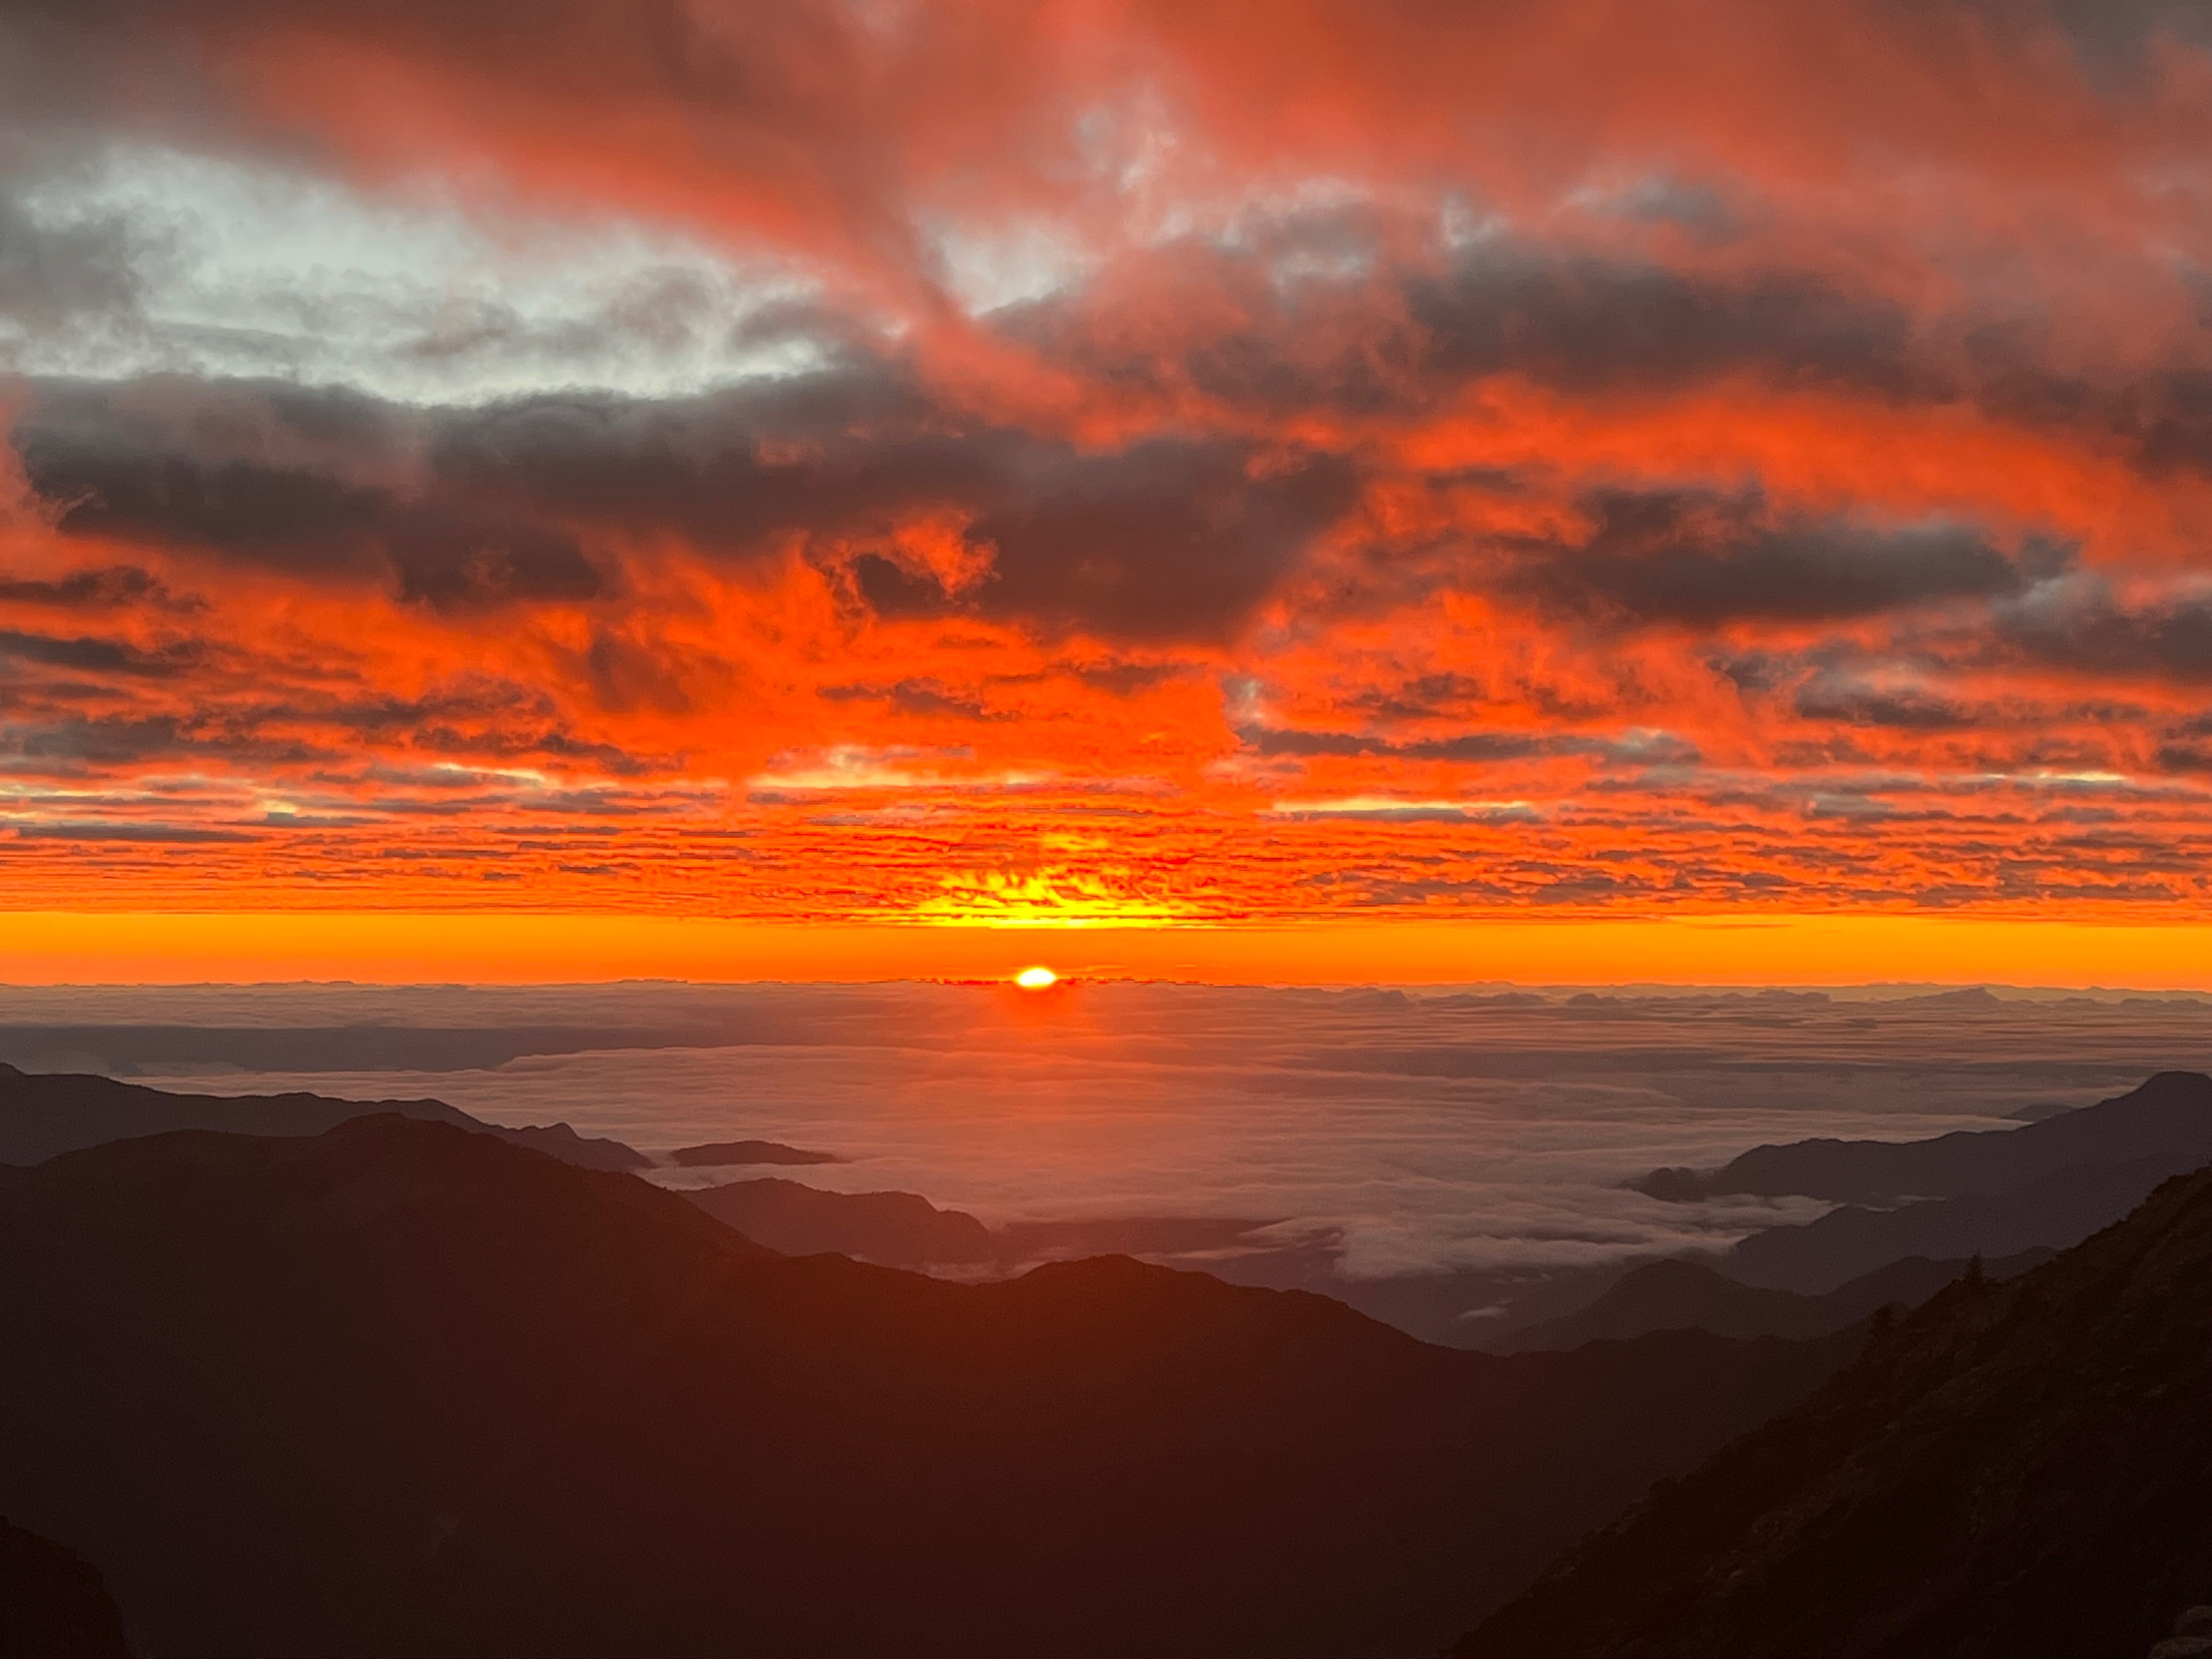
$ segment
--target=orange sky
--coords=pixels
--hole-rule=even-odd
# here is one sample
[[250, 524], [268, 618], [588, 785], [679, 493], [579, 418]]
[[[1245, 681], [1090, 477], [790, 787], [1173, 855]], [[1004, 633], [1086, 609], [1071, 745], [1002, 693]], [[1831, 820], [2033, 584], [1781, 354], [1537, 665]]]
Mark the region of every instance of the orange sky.
[[1004, 979], [1036, 964], [1071, 977], [1159, 979], [1243, 984], [1797, 985], [1999, 982], [2038, 987], [2212, 990], [2212, 970], [2199, 933], [2188, 925], [1873, 916], [1702, 918], [1673, 915], [1639, 920], [1319, 922], [1303, 926], [1118, 928], [816, 926], [617, 915], [298, 912], [191, 914], [14, 913], [0, 949], [0, 984], [261, 982], [305, 979], [372, 983], [603, 981], [619, 979], [761, 980]]
[[5, 23], [0, 228], [22, 252], [0, 280], [0, 979], [643, 973], [844, 977], [1018, 967], [1005, 924], [1073, 928], [1055, 962], [1231, 979], [1953, 980], [2197, 985], [2212, 864], [2212, 57], [2197, 8], [1985, 0], [1669, 3], [1016, 0], [885, 5], [589, 0], [100, 3]]

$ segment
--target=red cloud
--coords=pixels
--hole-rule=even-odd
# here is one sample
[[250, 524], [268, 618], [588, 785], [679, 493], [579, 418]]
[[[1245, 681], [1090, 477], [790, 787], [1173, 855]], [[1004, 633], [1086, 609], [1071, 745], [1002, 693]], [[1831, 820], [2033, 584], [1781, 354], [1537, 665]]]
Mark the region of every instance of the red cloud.
[[[549, 388], [501, 403], [407, 407], [344, 387], [84, 374], [24, 380], [9, 400], [18, 488], [0, 585], [0, 866], [46, 903], [592, 907], [790, 916], [1174, 921], [1478, 912], [1918, 907], [2201, 915], [2212, 788], [2211, 379], [2199, 325], [2207, 59], [2182, 8], [2067, 29], [2034, 4], [1773, 6], [1198, 4], [360, 6], [105, 3], [10, 24], [29, 135], [89, 128], [375, 188], [429, 179], [471, 205], [671, 222], [810, 277], [817, 298], [760, 321], [810, 349], [801, 370], [661, 397]], [[1060, 261], [1018, 305], [971, 312], [960, 262], [1012, 264], [1027, 235]], [[113, 252], [21, 212], [51, 271]], [[157, 327], [117, 279], [118, 331]]]

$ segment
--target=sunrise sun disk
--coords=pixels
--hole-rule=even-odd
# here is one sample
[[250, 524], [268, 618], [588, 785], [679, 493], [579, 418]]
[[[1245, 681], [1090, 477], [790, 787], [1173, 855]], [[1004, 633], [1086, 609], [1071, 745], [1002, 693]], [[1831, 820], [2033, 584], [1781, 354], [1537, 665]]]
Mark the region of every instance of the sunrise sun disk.
[[1042, 966], [1032, 966], [1021, 970], [1014, 977], [1014, 982], [1022, 988], [1028, 990], [1042, 990], [1048, 988], [1057, 982], [1058, 975], [1050, 969]]

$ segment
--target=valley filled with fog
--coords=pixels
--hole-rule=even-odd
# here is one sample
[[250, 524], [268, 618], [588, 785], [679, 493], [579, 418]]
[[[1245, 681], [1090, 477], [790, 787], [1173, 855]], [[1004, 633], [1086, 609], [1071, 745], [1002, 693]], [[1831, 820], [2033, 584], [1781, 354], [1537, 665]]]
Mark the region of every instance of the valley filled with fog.
[[2212, 1001], [2201, 997], [1883, 988], [1839, 992], [1334, 991], [1077, 982], [1040, 994], [979, 984], [702, 986], [640, 983], [571, 988], [290, 987], [9, 990], [0, 1010], [0, 1058], [31, 1071], [95, 1071], [173, 1091], [231, 1095], [300, 1090], [362, 1100], [433, 1097], [500, 1124], [565, 1122], [661, 1159], [648, 1177], [676, 1188], [712, 1186], [728, 1172], [666, 1163], [673, 1148], [752, 1136], [836, 1155], [839, 1160], [775, 1173], [831, 1193], [911, 1192], [1000, 1229], [1031, 1224], [1036, 1257], [1119, 1250], [1245, 1280], [1324, 1289], [1431, 1338], [1473, 1342], [1534, 1285], [1572, 1281], [1637, 1257], [1718, 1251], [1754, 1231], [1818, 1217], [1829, 1205], [1795, 1195], [1664, 1202], [1623, 1185], [1657, 1166], [1715, 1167], [1754, 1145], [1823, 1136], [1906, 1140], [1960, 1128], [2003, 1128], [2124, 1092], [2153, 1072], [2212, 1061]]

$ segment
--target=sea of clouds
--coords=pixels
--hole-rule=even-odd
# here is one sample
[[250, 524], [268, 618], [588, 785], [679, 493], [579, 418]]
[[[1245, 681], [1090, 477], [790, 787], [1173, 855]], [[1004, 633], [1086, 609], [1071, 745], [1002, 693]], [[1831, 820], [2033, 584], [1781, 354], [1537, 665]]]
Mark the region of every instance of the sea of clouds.
[[[1236, 1249], [1317, 1251], [1342, 1280], [1573, 1269], [1656, 1252], [1717, 1248], [1758, 1228], [1817, 1213], [1817, 1204], [1662, 1204], [1620, 1185], [1655, 1164], [1713, 1165], [1756, 1143], [1826, 1134], [1901, 1139], [2000, 1124], [2118, 1094], [2156, 1069], [2212, 1066], [2212, 999], [2048, 993], [1761, 992], [1289, 989], [1121, 983], [1070, 985], [1042, 996], [975, 984], [630, 985], [538, 988], [300, 986], [9, 989], [0, 993], [0, 1057], [35, 1070], [101, 1069], [170, 1089], [236, 1094], [295, 1089], [365, 1099], [433, 1096], [502, 1123], [561, 1121], [655, 1152], [702, 1141], [757, 1136], [837, 1153], [849, 1162], [775, 1173], [841, 1191], [910, 1190], [990, 1222], [1224, 1217], [1273, 1224]], [[732, 1178], [728, 1170], [657, 1171], [671, 1185]]]

